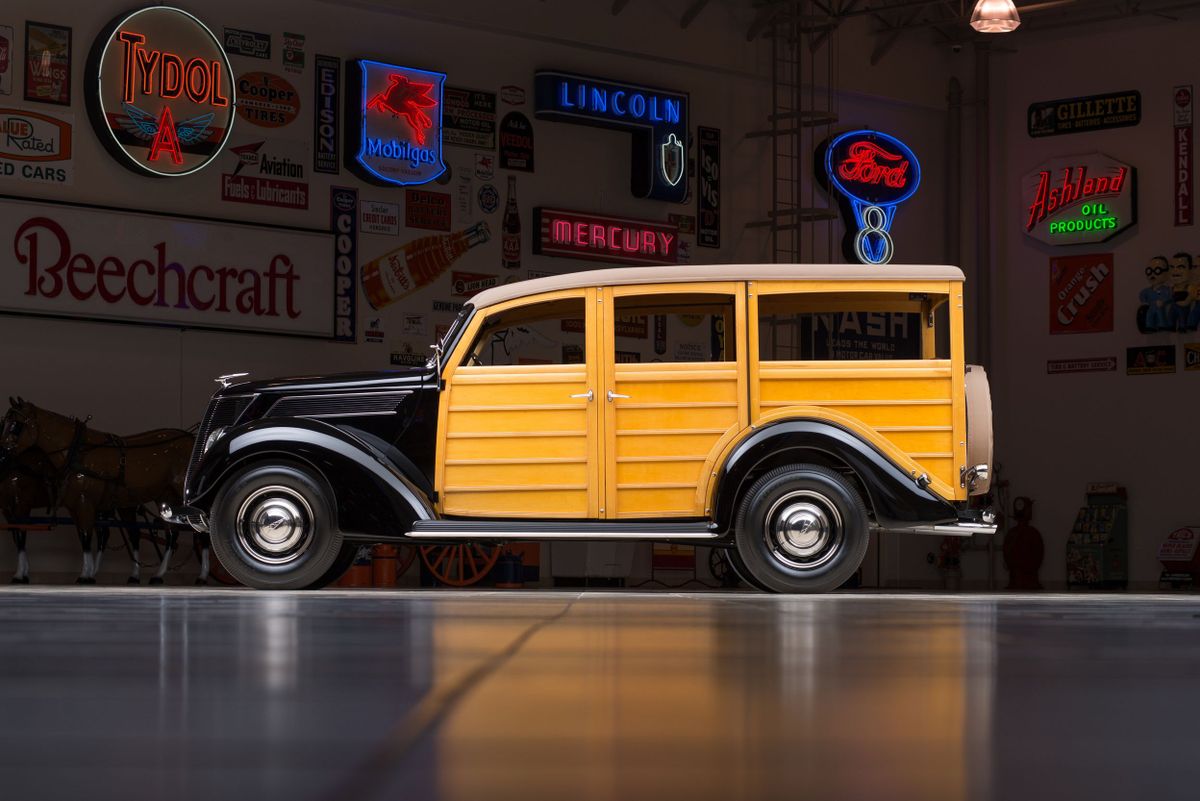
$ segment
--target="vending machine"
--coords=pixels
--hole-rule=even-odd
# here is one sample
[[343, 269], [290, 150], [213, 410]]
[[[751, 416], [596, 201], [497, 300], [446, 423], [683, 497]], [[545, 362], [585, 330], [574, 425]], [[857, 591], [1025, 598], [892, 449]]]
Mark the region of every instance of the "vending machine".
[[1068, 588], [1123, 589], [1127, 583], [1128, 559], [1128, 529], [1127, 496], [1124, 487], [1109, 483], [1095, 483], [1087, 485], [1087, 504], [1078, 511], [1067, 545], [1066, 558]]

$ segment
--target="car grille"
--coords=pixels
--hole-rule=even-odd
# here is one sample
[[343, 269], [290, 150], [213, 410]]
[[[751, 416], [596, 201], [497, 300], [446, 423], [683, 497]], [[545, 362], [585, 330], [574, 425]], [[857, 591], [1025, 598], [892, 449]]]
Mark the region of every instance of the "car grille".
[[252, 395], [244, 396], [225, 396], [216, 398], [210, 403], [198, 430], [185, 481], [185, 488], [189, 488], [192, 473], [203, 454], [204, 445], [210, 433], [216, 428], [235, 424], [255, 396]]

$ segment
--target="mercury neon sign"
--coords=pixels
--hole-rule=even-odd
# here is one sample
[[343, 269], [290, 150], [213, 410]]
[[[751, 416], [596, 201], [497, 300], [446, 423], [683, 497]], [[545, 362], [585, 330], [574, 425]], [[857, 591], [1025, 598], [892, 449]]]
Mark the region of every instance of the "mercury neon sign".
[[1045, 163], [1024, 176], [1022, 190], [1026, 234], [1047, 244], [1066, 245], [1099, 243], [1111, 238], [1136, 222], [1136, 169], [1103, 154], [1095, 153], [1056, 159]]
[[541, 255], [562, 256], [580, 259], [622, 264], [660, 265], [678, 263], [678, 227], [664, 223], [540, 207], [534, 209], [540, 235], [535, 241], [535, 252]]
[[838, 135], [824, 144], [823, 157], [824, 169], [822, 175], [826, 188], [839, 196], [847, 227], [845, 247], [847, 258], [868, 264], [885, 264], [891, 261], [895, 253], [895, 245], [890, 233], [898, 205], [912, 196], [919, 188], [921, 172], [919, 163], [913, 151], [895, 137], [877, 131], [857, 130]]
[[193, 15], [176, 8], [153, 6], [118, 17], [98, 37], [89, 56], [88, 72], [94, 82], [85, 96], [90, 118], [105, 147], [126, 167], [145, 174], [170, 177], [186, 176], [206, 166], [219, 154], [230, 134], [235, 106], [233, 73], [223, 47], [209, 29]]
[[631, 156], [631, 191], [636, 197], [682, 203], [687, 196], [686, 170], [689, 96], [684, 93], [552, 71], [539, 71], [535, 76], [535, 116], [544, 119], [618, 129], [630, 132], [633, 137]]

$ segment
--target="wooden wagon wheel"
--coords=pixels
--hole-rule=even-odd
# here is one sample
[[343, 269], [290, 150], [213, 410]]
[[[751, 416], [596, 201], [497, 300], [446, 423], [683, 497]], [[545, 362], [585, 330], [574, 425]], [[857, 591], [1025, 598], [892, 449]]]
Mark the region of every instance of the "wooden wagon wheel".
[[417, 547], [409, 545], [398, 545], [396, 561], [397, 559], [397, 577], [402, 576], [411, 566], [417, 555]]
[[498, 560], [502, 550], [501, 546], [480, 545], [474, 542], [446, 546], [430, 545], [420, 547], [421, 559], [431, 574], [440, 582], [449, 586], [462, 587], [470, 586], [484, 579]]

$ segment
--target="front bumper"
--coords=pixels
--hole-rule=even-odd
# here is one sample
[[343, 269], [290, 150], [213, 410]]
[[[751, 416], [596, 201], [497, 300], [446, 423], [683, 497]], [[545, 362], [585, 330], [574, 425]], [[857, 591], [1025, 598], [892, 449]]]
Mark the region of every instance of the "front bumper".
[[923, 526], [913, 528], [897, 529], [904, 532], [930, 535], [968, 537], [978, 534], [993, 535], [997, 530], [994, 513], [989, 509], [985, 510], [971, 509], [959, 513], [959, 518], [956, 522]]
[[201, 510], [190, 507], [174, 508], [165, 503], [160, 505], [159, 512], [161, 519], [170, 524], [179, 525], [188, 525], [195, 531], [204, 533], [208, 532], [208, 526], [207, 515]]

